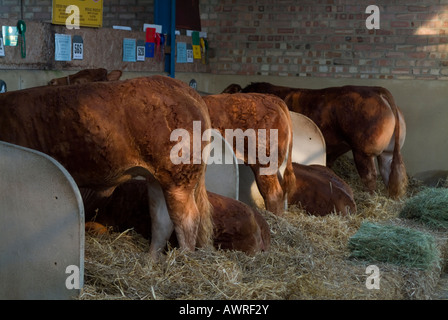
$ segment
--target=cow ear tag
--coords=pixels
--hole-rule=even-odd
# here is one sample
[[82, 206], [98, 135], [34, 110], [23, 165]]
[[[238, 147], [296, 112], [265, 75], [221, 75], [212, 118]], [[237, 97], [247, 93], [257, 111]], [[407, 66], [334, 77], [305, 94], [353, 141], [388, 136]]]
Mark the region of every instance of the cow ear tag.
[[24, 21], [23, 20], [19, 20], [17, 24], [17, 26], [18, 32], [20, 36], [19, 38], [21, 49], [21, 54], [22, 58], [25, 58], [26, 56], [26, 38], [25, 40], [26, 25]]

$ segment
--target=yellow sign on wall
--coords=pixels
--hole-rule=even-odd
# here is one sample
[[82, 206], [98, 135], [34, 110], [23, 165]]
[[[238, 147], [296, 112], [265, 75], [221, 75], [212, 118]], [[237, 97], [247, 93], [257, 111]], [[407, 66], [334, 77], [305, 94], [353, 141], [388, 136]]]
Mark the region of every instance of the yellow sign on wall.
[[[91, 27], [101, 27], [103, 18], [103, 0], [53, 0], [52, 11], [52, 24], [72, 25], [78, 21], [80, 26]], [[71, 9], [66, 12], [69, 6], [77, 8], [79, 8], [79, 12], [76, 10]]]

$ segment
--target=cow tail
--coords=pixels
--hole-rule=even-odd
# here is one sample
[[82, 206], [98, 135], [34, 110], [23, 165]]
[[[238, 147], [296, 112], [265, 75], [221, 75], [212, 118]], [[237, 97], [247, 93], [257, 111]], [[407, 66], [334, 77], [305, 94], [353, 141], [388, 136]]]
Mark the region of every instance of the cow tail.
[[288, 120], [290, 131], [289, 129], [288, 150], [286, 157], [286, 167], [284, 172], [282, 181], [281, 186], [283, 191], [284, 199], [286, 203], [286, 207], [287, 209], [289, 199], [287, 198], [293, 194], [296, 187], [296, 178], [292, 162], [293, 135], [292, 123], [289, 111], [285, 103], [282, 102], [283, 108], [282, 108], [286, 115]]
[[[195, 200], [199, 213], [199, 223], [196, 244], [197, 247], [211, 247], [213, 244], [214, 227], [213, 220], [213, 208], [209, 200], [206, 188], [206, 181], [205, 181], [207, 165], [206, 164], [208, 158], [201, 157], [202, 161], [202, 165], [200, 178], [195, 189]], [[203, 104], [204, 118], [203, 129], [206, 130], [211, 129], [211, 123], [207, 107], [202, 97], [200, 100]], [[203, 155], [204, 150], [211, 147], [207, 143], [201, 151], [201, 155]], [[210, 152], [204, 153], [209, 156]]]
[[209, 200], [206, 188], [205, 181], [205, 165], [204, 167], [204, 173], [199, 181], [195, 191], [195, 198], [196, 204], [198, 208], [200, 216], [200, 220], [197, 239], [196, 243], [197, 247], [211, 247], [213, 244], [213, 235], [214, 231], [213, 216], [213, 208]]
[[405, 166], [400, 150], [400, 115], [397, 107], [393, 98], [391, 94], [388, 94], [385, 98], [388, 102], [394, 114], [395, 118], [395, 126], [394, 133], [395, 137], [394, 144], [393, 156], [391, 164], [391, 168], [389, 178], [388, 189], [389, 195], [393, 198], [399, 198], [405, 195], [407, 189], [408, 183], [408, 179]]
[[287, 162], [285, 170], [282, 181], [282, 188], [284, 196], [284, 199], [286, 203], [286, 208], [287, 208], [289, 200], [289, 195], [290, 197], [293, 193], [296, 186], [296, 176], [295, 176], [293, 167], [292, 162], [292, 138], [291, 141], [290, 145], [288, 149], [287, 160]]

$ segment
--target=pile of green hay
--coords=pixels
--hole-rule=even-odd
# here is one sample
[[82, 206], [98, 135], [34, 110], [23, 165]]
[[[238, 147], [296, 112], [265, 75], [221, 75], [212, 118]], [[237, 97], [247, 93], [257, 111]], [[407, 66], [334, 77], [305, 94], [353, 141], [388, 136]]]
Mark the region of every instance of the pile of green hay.
[[357, 233], [350, 238], [348, 244], [348, 248], [351, 252], [351, 257], [357, 259], [373, 262], [381, 262], [425, 270], [440, 262], [440, 253], [436, 243], [435, 239], [432, 235], [410, 228], [391, 225], [382, 225], [370, 222], [364, 222], [359, 229]]
[[448, 229], [448, 189], [440, 188], [427, 188], [405, 202], [405, 204], [399, 215], [402, 218], [418, 221], [430, 227]]

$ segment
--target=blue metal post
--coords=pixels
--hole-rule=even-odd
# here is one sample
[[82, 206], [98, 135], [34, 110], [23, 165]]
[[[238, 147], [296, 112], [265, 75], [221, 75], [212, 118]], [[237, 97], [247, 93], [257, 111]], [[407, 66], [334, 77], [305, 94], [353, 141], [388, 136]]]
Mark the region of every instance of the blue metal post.
[[154, 23], [157, 24], [162, 25], [162, 32], [167, 35], [166, 45], [170, 45], [171, 49], [171, 53], [166, 55], [165, 64], [165, 71], [168, 72], [170, 77], [175, 77], [175, 36], [176, 14], [175, 10], [176, 6], [176, 0], [166, 1], [168, 0], [154, 0]]

